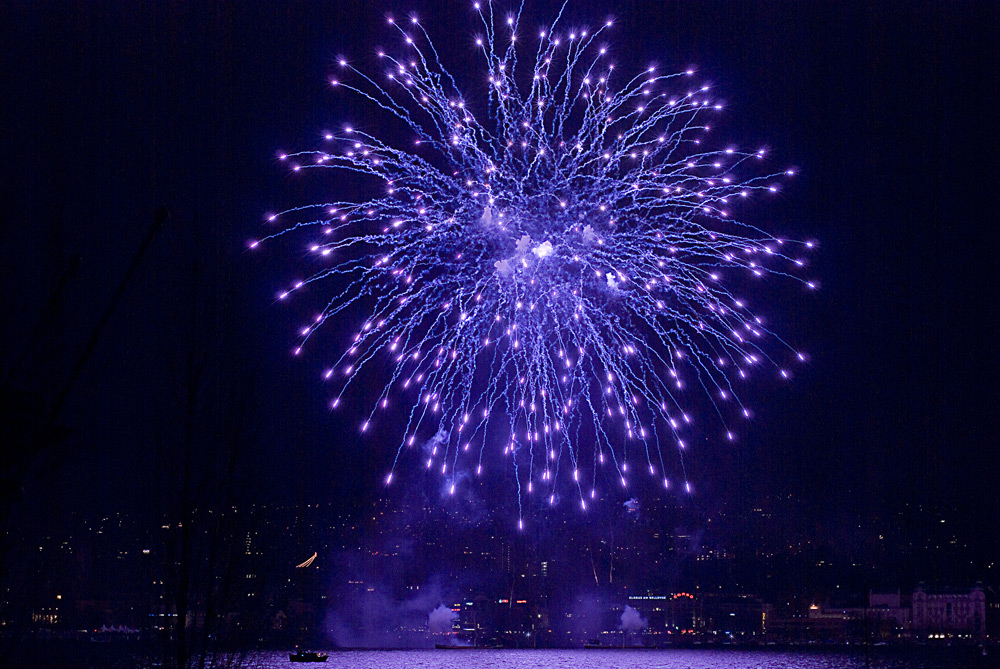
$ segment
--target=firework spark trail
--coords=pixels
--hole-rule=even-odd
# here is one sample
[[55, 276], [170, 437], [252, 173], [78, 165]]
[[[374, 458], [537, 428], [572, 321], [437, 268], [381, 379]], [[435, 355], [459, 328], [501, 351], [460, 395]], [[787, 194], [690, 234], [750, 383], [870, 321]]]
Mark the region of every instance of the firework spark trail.
[[[294, 208], [269, 217], [284, 228], [250, 245], [294, 231], [316, 232], [309, 250], [330, 265], [279, 295], [282, 300], [307, 284], [327, 280], [336, 292], [316, 319], [302, 328], [297, 355], [322, 325], [363, 307], [368, 313], [346, 349], [322, 374], [334, 387], [334, 409], [351, 386], [369, 375], [369, 365], [387, 366], [390, 378], [359, 430], [369, 432], [378, 412], [405, 407], [407, 426], [386, 481], [403, 460], [417, 459], [415, 446], [426, 446], [423, 467], [440, 472], [453, 494], [462, 468], [481, 476], [485, 468], [506, 461], [517, 481], [520, 528], [524, 495], [540, 495], [554, 505], [568, 489], [584, 511], [608, 476], [625, 488], [634, 474], [646, 473], [668, 489], [674, 477], [691, 492], [684, 469], [684, 430], [691, 420], [678, 399], [688, 384], [700, 386], [713, 400], [726, 440], [735, 438], [720, 402], [735, 402], [741, 415], [749, 418], [732, 385], [756, 366], [770, 366], [787, 379], [788, 371], [775, 356], [805, 359], [765, 328], [761, 319], [732, 290], [739, 275], [796, 277], [805, 243], [779, 239], [734, 218], [733, 209], [756, 193], [777, 191], [779, 178], [794, 171], [758, 174], [766, 152], [707, 147], [708, 117], [722, 108], [706, 86], [693, 85], [694, 71], [661, 75], [653, 66], [620, 83], [599, 37], [613, 25], [610, 20], [595, 31], [562, 29], [561, 11], [552, 25], [531, 35], [537, 42], [532, 69], [519, 66], [515, 45], [531, 41], [518, 13], [498, 18], [491, 4], [475, 4], [484, 32], [475, 45], [486, 66], [487, 100], [468, 101], [442, 64], [427, 32], [415, 17], [404, 25], [388, 19], [402, 37], [402, 55], [377, 54], [381, 75], [369, 75], [340, 58], [343, 75], [330, 84], [351, 91], [403, 121], [415, 135], [412, 149], [396, 148], [350, 125], [325, 137], [332, 148], [280, 156], [297, 172], [307, 168], [343, 169], [377, 178], [385, 193], [365, 201], [339, 201]], [[662, 446], [679, 457], [665, 459]]]

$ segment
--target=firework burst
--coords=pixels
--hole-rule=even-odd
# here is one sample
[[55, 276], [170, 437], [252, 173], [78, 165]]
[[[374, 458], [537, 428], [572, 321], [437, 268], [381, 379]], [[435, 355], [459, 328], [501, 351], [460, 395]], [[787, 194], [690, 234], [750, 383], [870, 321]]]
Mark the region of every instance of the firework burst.
[[[767, 171], [764, 151], [713, 145], [709, 121], [723, 107], [692, 70], [665, 74], [652, 67], [630, 76], [618, 75], [603, 41], [611, 20], [592, 30], [561, 27], [561, 11], [552, 24], [529, 32], [518, 13], [500, 16], [489, 3], [474, 5], [483, 32], [472, 45], [482, 64], [481, 94], [468, 98], [443, 65], [427, 32], [416, 18], [388, 22], [401, 36], [398, 53], [378, 52], [372, 69], [339, 58], [340, 71], [330, 84], [357, 95], [406, 124], [413, 143], [388, 142], [362, 128], [347, 126], [326, 136], [326, 148], [280, 156], [296, 172], [317, 168], [353, 171], [377, 180], [370, 196], [299, 207], [268, 217], [282, 229], [256, 242], [290, 233], [305, 234], [322, 269], [278, 295], [284, 300], [306, 285], [323, 283], [333, 294], [323, 311], [302, 328], [298, 355], [323, 326], [353, 330], [348, 344], [323, 368], [335, 409], [354, 386], [388, 375], [378, 397], [357, 428], [372, 432], [382, 412], [404, 412], [406, 425], [385, 479], [390, 484], [397, 466], [416, 463], [443, 477], [448, 494], [486, 470], [506, 469], [518, 487], [518, 525], [523, 527], [524, 499], [534, 496], [547, 505], [571, 500], [584, 511], [607, 485], [628, 489], [632, 478], [643, 475], [662, 487], [692, 492], [684, 470], [685, 432], [693, 420], [681, 402], [688, 386], [713, 399], [723, 440], [734, 439], [733, 417], [749, 417], [733, 386], [757, 367], [788, 378], [786, 363], [805, 358], [776, 337], [735, 290], [745, 282], [776, 273], [815, 287], [796, 273], [808, 244], [779, 238], [736, 219], [738, 210], [758, 194], [776, 191], [792, 170]], [[518, 58], [519, 49], [535, 52], [527, 67]]]

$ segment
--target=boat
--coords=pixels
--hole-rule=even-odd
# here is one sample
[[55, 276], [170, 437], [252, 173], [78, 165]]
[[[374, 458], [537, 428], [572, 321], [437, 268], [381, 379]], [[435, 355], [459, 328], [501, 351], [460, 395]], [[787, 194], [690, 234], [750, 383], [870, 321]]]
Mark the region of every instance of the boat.
[[327, 654], [314, 651], [297, 651], [297, 652], [289, 655], [289, 660], [292, 662], [326, 662], [328, 658]]

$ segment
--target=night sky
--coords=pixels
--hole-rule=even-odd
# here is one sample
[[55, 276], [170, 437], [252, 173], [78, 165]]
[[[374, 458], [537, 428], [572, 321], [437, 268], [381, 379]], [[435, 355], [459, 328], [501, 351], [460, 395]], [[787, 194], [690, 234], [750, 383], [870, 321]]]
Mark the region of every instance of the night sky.
[[[52, 509], [153, 507], [162, 461], [150, 454], [176, 424], [176, 371], [196, 358], [204, 362], [210, 404], [243, 389], [248, 480], [258, 501], [329, 502], [349, 513], [383, 493], [377, 483], [391, 463], [395, 433], [359, 438], [356, 416], [330, 413], [318, 373], [322, 360], [292, 359], [297, 324], [322, 295], [279, 306], [274, 295], [305, 269], [300, 239], [248, 254], [246, 241], [260, 235], [266, 213], [319, 200], [339, 183], [330, 173], [293, 175], [275, 158], [280, 151], [316, 148], [323, 131], [347, 122], [381, 123], [378, 112], [326, 84], [338, 55], [369, 62], [376, 46], [393, 43], [383, 17], [415, 11], [443, 51], [443, 61], [463, 83], [480, 75], [470, 66], [474, 18], [467, 1], [48, 3], [3, 2], [2, 78], [3, 205], [0, 209], [0, 292], [3, 296], [0, 380], [9, 405], [27, 396], [51, 407], [153, 221], [154, 209], [165, 206], [170, 216], [136, 273], [56, 419], [68, 434], [58, 447], [36, 457], [22, 440], [29, 468], [19, 500], [51, 499], [39, 508], [40, 522], [52, 522]], [[819, 241], [812, 272], [822, 285], [816, 294], [772, 283], [765, 310], [774, 329], [812, 356], [790, 383], [758, 382], [742, 395], [757, 413], [735, 448], [708, 445], [690, 455], [701, 505], [779, 505], [790, 526], [847, 538], [858, 525], [873, 527], [902, 510], [910, 531], [920, 534], [922, 514], [943, 514], [954, 521], [977, 556], [996, 555], [1000, 525], [1000, 438], [997, 230], [1000, 5], [988, 2], [577, 2], [567, 10], [573, 23], [618, 19], [610, 40], [619, 67], [640, 69], [652, 61], [669, 70], [695, 65], [726, 99], [728, 111], [713, 132], [739, 143], [767, 145], [775, 159], [802, 171], [777, 199], [752, 209], [746, 219], [772, 232]], [[559, 3], [535, 2], [528, 17], [551, 17]]]

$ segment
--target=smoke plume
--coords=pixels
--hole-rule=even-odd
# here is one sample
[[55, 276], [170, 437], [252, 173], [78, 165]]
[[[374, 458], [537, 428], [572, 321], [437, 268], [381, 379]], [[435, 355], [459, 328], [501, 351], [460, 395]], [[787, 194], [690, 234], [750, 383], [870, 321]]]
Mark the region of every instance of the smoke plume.
[[638, 632], [644, 629], [648, 626], [648, 621], [642, 617], [638, 610], [628, 605], [626, 605], [621, 617], [621, 627], [624, 632]]
[[428, 625], [429, 631], [433, 634], [450, 634], [453, 630], [453, 622], [459, 615], [443, 604], [441, 604], [428, 615]]

